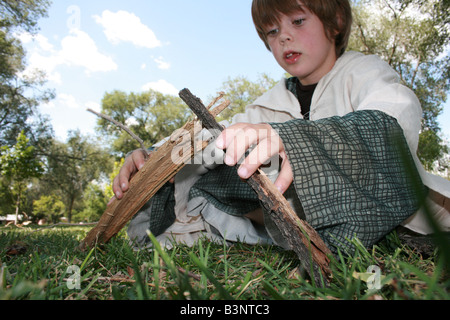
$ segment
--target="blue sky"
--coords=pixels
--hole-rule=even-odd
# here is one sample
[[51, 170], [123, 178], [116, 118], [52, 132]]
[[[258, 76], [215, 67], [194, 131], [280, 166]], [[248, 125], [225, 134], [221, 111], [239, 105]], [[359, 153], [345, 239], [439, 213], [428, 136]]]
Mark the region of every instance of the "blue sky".
[[[206, 103], [221, 87], [223, 82], [230, 78], [245, 76], [255, 82], [260, 74], [265, 73], [275, 79], [281, 79], [284, 73], [259, 39], [253, 26], [250, 12], [251, 0], [229, 0], [225, 1], [199, 0], [188, 1], [182, 0], [167, 1], [147, 0], [94, 0], [54, 0], [47, 17], [39, 20], [40, 32], [32, 39], [26, 35], [21, 36], [27, 50], [30, 69], [37, 67], [45, 71], [48, 79], [47, 86], [55, 90], [56, 98], [48, 104], [40, 107], [41, 112], [50, 116], [57, 138], [65, 141], [67, 130], [78, 129], [85, 135], [93, 134], [97, 117], [86, 111], [88, 107], [99, 110], [103, 95], [114, 90], [140, 92], [148, 88], [175, 95], [183, 88], [188, 88]], [[439, 121], [444, 132], [450, 138], [450, 105], [448, 102]]]

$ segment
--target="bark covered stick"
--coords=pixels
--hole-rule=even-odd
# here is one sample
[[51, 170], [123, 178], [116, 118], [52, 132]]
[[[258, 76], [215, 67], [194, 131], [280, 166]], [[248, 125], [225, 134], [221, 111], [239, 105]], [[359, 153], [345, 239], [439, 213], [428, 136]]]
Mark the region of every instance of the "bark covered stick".
[[327, 285], [331, 275], [331, 271], [329, 267], [330, 262], [329, 257], [332, 253], [323, 241], [314, 228], [309, 225], [309, 223], [299, 218], [285, 198], [266, 175], [259, 169], [247, 182], [256, 192], [264, 208], [269, 215], [269, 217], [276, 225], [280, 231], [283, 237], [299, 258], [301, 264], [315, 281], [316, 285], [321, 285], [323, 279]]
[[[121, 200], [115, 199], [112, 202], [107, 208], [97, 224], [88, 234], [79, 246], [83, 250], [94, 246], [98, 243], [106, 243], [122, 229], [142, 207], [146, 203], [155, 195], [157, 191], [180, 171], [196, 153], [201, 151], [208, 145], [208, 141], [197, 141], [195, 137], [201, 132], [201, 123], [195, 120], [187, 123], [183, 128], [176, 130], [168, 141], [152, 153], [142, 169], [131, 179], [129, 189]], [[212, 118], [216, 116], [227, 107], [229, 106], [230, 102], [226, 101], [211, 111]], [[189, 149], [191, 152], [184, 152]]]
[[143, 150], [147, 149], [146, 148], [142, 139], [141, 139], [137, 136], [127, 127], [121, 123], [115, 120], [111, 117], [97, 112], [89, 108], [86, 110], [88, 111], [110, 122], [111, 122], [125, 131], [138, 142]]
[[[291, 248], [297, 255], [302, 265], [319, 286], [322, 284], [322, 278], [327, 285], [331, 274], [329, 266], [329, 256], [331, 252], [316, 231], [307, 222], [300, 219], [289, 204], [285, 198], [274, 185], [270, 179], [260, 170], [246, 181], [256, 192], [265, 210], [269, 212], [269, 216], [279, 229]], [[203, 126], [208, 129], [213, 130], [212, 134], [217, 137], [223, 129], [209, 113], [198, 98], [194, 96], [187, 88], [180, 92], [180, 96], [194, 112], [202, 122]]]

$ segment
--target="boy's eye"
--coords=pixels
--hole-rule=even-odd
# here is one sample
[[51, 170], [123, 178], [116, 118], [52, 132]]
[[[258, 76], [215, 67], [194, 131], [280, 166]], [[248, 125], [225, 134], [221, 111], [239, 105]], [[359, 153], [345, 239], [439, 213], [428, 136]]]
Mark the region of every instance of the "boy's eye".
[[293, 24], [296, 25], [302, 25], [305, 20], [306, 19], [301, 18], [299, 19], [297, 19], [293, 21]]
[[277, 34], [278, 33], [278, 29], [273, 29], [267, 32], [267, 36], [273, 36]]

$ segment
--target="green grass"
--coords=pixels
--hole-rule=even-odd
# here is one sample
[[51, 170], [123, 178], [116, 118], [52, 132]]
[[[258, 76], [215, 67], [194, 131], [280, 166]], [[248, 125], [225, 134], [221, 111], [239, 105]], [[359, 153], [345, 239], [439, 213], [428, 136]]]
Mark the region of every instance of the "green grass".
[[[355, 240], [356, 252], [351, 258], [340, 254], [331, 261], [333, 277], [328, 288], [315, 287], [305, 272], [299, 271], [299, 264], [295, 254], [272, 246], [254, 246], [238, 243], [232, 245], [216, 244], [203, 240], [193, 247], [176, 245], [174, 249], [167, 251], [157, 247], [152, 251], [133, 251], [123, 232], [104, 247], [85, 252], [78, 251], [77, 247], [90, 229], [86, 227], [63, 227], [41, 230], [30, 228], [2, 227], [0, 231], [0, 300], [87, 300], [180, 300], [184, 299], [201, 300], [276, 300], [343, 299], [348, 300], [395, 299], [449, 300], [450, 279], [438, 251], [429, 257], [423, 257], [414, 250], [401, 243], [395, 231], [389, 234], [385, 240], [367, 251]], [[366, 273], [370, 265], [380, 268], [382, 277], [380, 289], [369, 289], [369, 284], [354, 275]]]

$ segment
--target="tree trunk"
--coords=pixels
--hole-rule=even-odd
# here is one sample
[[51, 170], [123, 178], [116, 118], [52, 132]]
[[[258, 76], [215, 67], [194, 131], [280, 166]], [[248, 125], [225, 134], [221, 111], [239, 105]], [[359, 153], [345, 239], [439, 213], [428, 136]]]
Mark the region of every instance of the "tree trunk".
[[72, 196], [69, 200], [69, 206], [67, 214], [68, 223], [71, 223], [72, 219], [72, 215], [73, 207], [75, 200]]
[[19, 224], [18, 223], [18, 220], [20, 204], [21, 191], [21, 187], [19, 185], [19, 189], [17, 198], [16, 202], [15, 219], [15, 225]]

